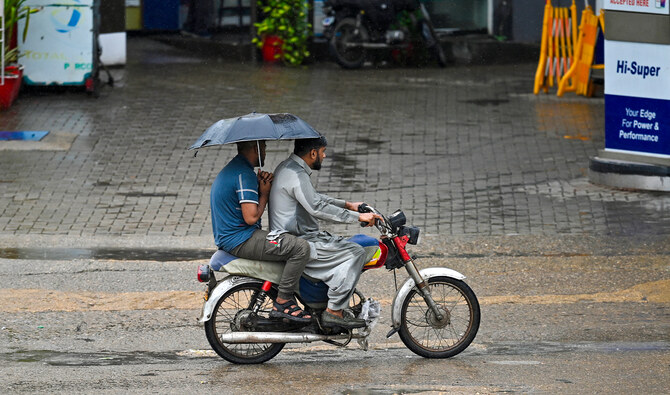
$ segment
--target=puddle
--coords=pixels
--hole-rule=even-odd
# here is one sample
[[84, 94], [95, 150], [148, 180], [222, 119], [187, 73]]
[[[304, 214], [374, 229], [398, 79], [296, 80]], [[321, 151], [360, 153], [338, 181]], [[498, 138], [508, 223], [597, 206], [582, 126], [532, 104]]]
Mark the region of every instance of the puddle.
[[529, 361], [509, 360], [505, 360], [503, 361], [492, 361], [488, 362], [488, 363], [500, 365], [510, 365], [514, 366], [527, 365], [539, 365], [542, 363], [538, 361]]
[[466, 103], [473, 104], [479, 106], [498, 106], [509, 102], [509, 100], [505, 99], [474, 99], [470, 100], [466, 100], [461, 102]]
[[[480, 348], [470, 348], [467, 352], [471, 355], [488, 355], [492, 356], [497, 355], [511, 356], [530, 355], [543, 355], [559, 353], [589, 352], [606, 353], [641, 352], [652, 352], [657, 351], [666, 352], [670, 350], [670, 343], [663, 341], [656, 342], [594, 342], [572, 343], [545, 342], [533, 343], [513, 343], [509, 342], [491, 343], [486, 343]], [[491, 363], [513, 365], [534, 364], [535, 360], [525, 360], [487, 361]]]
[[0, 354], [0, 361], [23, 363], [44, 363], [53, 366], [82, 366], [86, 367], [93, 366], [139, 365], [173, 363], [180, 359], [178, 355], [170, 353], [144, 352], [108, 353], [73, 353], [43, 350], [32, 350], [28, 351], [20, 351], [9, 353]]
[[63, 260], [86, 259], [105, 260], [138, 261], [156, 261], [160, 262], [183, 261], [208, 260], [215, 251], [202, 249], [163, 249], [131, 248], [92, 248], [88, 249], [78, 248], [0, 248], [0, 258], [5, 259], [48, 260]]

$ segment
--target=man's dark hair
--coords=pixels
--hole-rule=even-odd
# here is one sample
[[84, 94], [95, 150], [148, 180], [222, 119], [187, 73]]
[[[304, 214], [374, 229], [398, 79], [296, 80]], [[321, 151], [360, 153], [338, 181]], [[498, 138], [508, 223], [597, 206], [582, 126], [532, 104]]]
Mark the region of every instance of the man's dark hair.
[[303, 139], [295, 139], [294, 154], [300, 157], [308, 153], [313, 149], [317, 150], [323, 147], [327, 147], [327, 140], [325, 136], [322, 136], [317, 138]]
[[247, 152], [255, 147], [256, 147], [257, 142], [255, 141], [243, 141], [245, 142], [240, 142], [236, 143], [237, 147], [238, 153], [243, 153]]

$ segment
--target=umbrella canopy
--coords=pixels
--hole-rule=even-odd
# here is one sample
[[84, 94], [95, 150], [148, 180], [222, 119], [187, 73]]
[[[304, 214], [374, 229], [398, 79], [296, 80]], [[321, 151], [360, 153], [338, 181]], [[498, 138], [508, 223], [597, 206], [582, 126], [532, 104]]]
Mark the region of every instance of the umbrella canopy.
[[257, 140], [287, 140], [309, 138], [317, 138], [322, 135], [297, 116], [287, 113], [268, 114], [252, 113], [243, 116], [219, 120], [208, 128], [193, 145], [187, 149], [191, 150], [218, 145]]

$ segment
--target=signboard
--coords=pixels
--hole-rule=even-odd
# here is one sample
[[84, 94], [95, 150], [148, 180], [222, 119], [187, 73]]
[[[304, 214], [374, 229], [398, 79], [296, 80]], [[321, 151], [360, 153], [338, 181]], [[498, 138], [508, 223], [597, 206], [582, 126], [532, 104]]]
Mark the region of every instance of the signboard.
[[605, 40], [605, 149], [613, 151], [623, 151], [643, 155], [670, 158], [670, 45], [663, 45]]
[[611, 10], [658, 14], [670, 14], [670, 6], [668, 0], [604, 0], [603, 8]]
[[[93, 0], [29, 0], [24, 4], [40, 10], [30, 16], [30, 27], [25, 42], [19, 39], [20, 62], [24, 67], [24, 81], [29, 84], [53, 84], [70, 85], [84, 84], [86, 79], [93, 71]], [[19, 25], [19, 31], [23, 31], [25, 20], [20, 20]]]

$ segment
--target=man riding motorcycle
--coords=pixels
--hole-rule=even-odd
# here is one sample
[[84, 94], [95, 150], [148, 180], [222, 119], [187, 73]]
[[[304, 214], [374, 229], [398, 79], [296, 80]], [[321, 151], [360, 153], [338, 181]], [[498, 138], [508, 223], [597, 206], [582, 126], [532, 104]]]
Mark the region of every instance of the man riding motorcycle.
[[279, 165], [275, 171], [274, 186], [270, 193], [271, 206], [269, 210], [270, 224], [270, 239], [289, 233], [309, 242], [311, 249], [311, 255], [304, 272], [307, 276], [325, 282], [329, 288], [327, 309], [322, 313], [321, 322], [323, 326], [340, 327], [351, 329], [365, 326], [366, 321], [344, 314], [344, 310], [348, 305], [365, 263], [366, 254], [363, 247], [342, 237], [333, 236], [326, 232], [319, 231], [318, 219], [341, 223], [352, 223], [359, 221], [372, 226], [376, 219], [382, 219], [379, 215], [371, 213], [357, 213], [358, 207], [363, 203], [353, 203], [337, 199], [318, 193], [311, 183], [310, 176], [313, 170], [320, 170], [322, 162], [326, 155], [327, 139], [322, 135], [320, 138], [295, 140], [294, 153]]
[[261, 171], [254, 173], [254, 167], [262, 165], [265, 158], [265, 141], [248, 141], [237, 143], [238, 155], [229, 162], [220, 172], [212, 185], [210, 197], [212, 222], [214, 237], [218, 248], [240, 258], [268, 261], [286, 261], [272, 315], [278, 318], [284, 318], [298, 322], [309, 322], [312, 317], [300, 309], [294, 299], [294, 292], [309, 258], [310, 248], [308, 242], [287, 233], [271, 241], [266, 239], [268, 232], [261, 229], [260, 219], [267, 205], [273, 177], [272, 173]]

